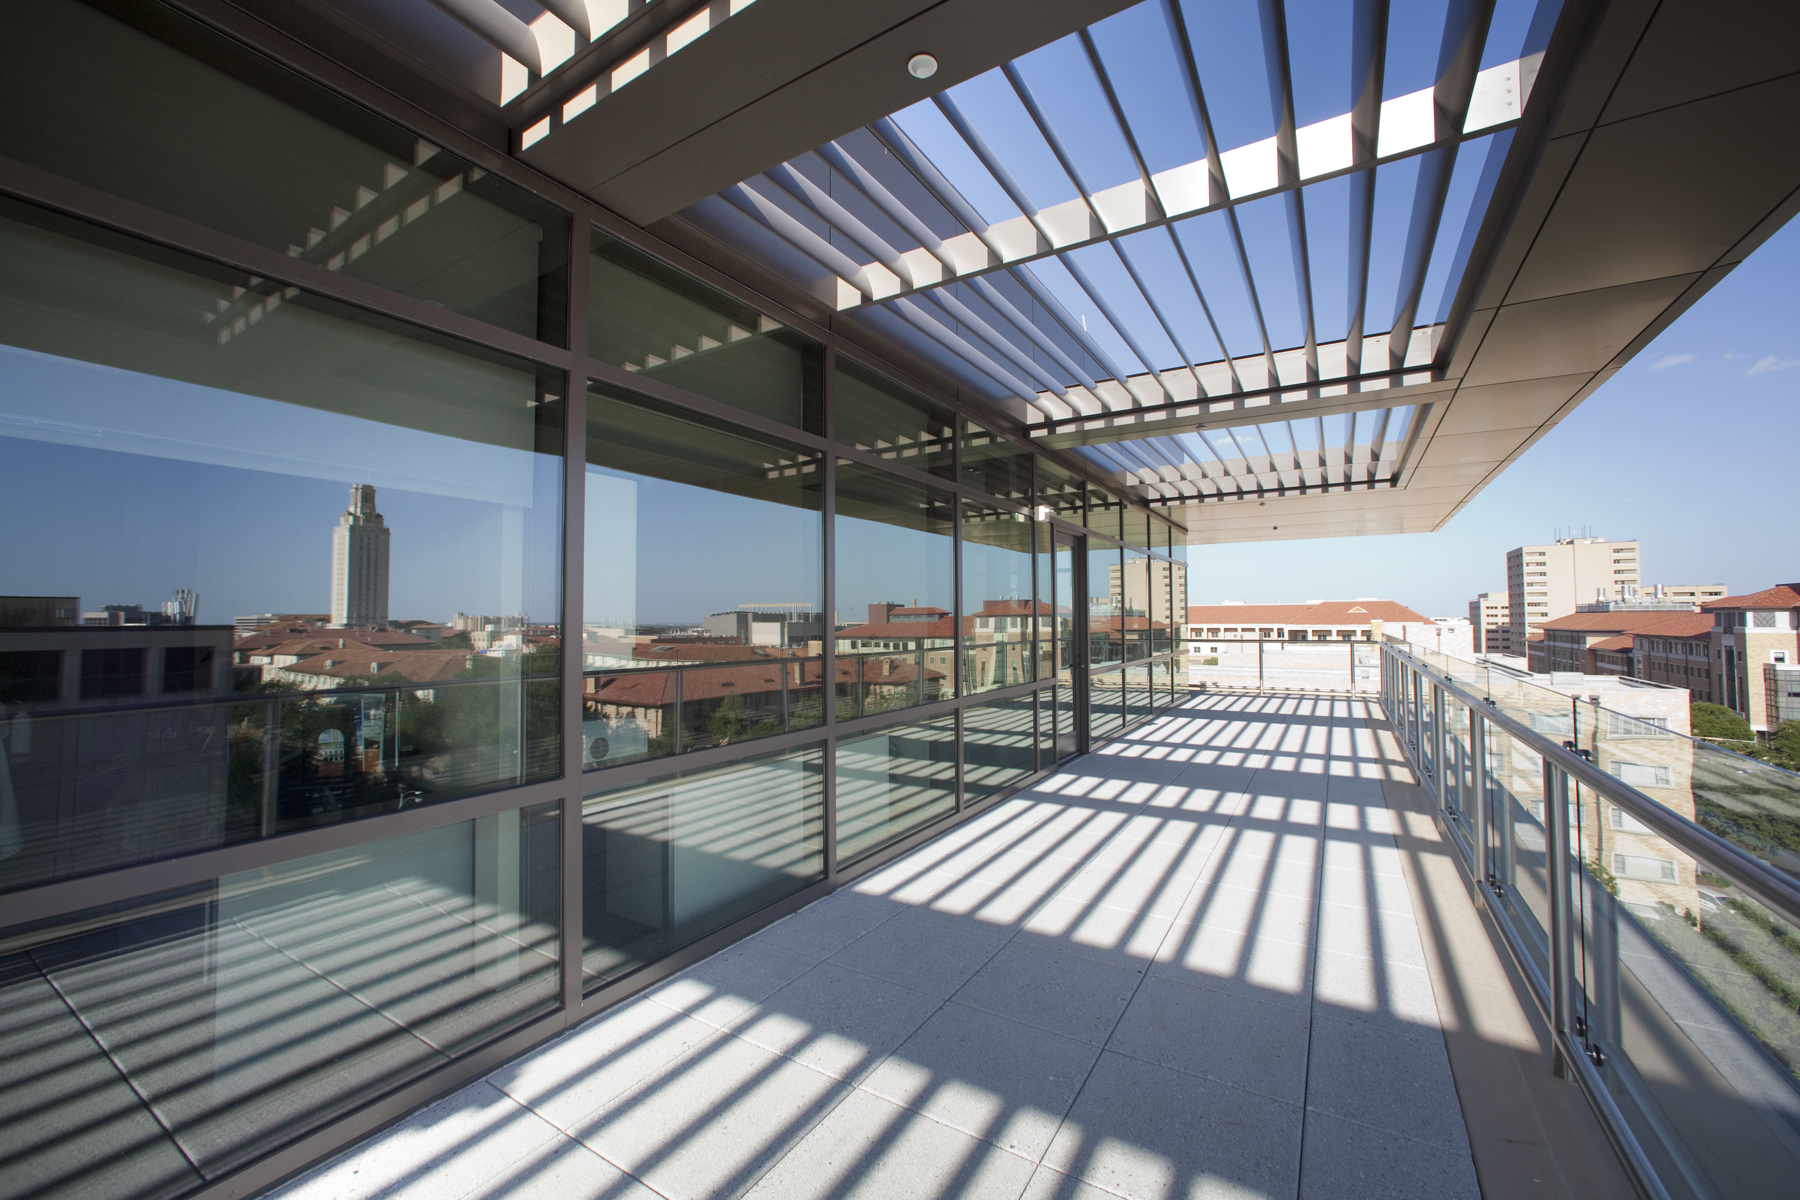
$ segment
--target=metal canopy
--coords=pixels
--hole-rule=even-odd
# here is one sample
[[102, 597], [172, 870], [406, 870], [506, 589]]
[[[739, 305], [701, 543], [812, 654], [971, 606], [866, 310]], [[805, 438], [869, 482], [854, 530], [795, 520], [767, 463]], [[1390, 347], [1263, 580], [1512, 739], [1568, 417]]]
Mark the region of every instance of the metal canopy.
[[[1151, 503], [1183, 508], [1192, 541], [1434, 529], [1727, 268], [1730, 248], [1776, 215], [1800, 178], [1762, 149], [1703, 131], [1679, 106], [1733, 104], [1724, 93], [1795, 70], [1794, 49], [1732, 61], [1732, 38], [1768, 38], [1795, 18], [1772, 3], [1706, 21], [1697, 3], [1358, 0], [1350, 4], [1148, 0], [745, 179], [680, 214], [811, 292], [821, 302], [903, 344], [1004, 409], [1044, 446], [1073, 448]], [[1543, 257], [1534, 236], [1568, 211], [1554, 269], [1569, 286], [1554, 318], [1510, 314], [1495, 267]], [[1668, 240], [1713, 248], [1685, 265], [1696, 277], [1633, 295], [1579, 286], [1588, 268], [1627, 279], [1665, 278]], [[1607, 90], [1631, 80], [1634, 162], [1582, 153], [1582, 143], [1621, 135], [1602, 118]], [[1660, 61], [1658, 29], [1680, 29], [1692, 61]], [[1715, 168], [1709, 177], [1669, 170], [1690, 141]], [[1256, 500], [1253, 520], [1207, 510], [1210, 502]], [[1573, 172], [1590, 176], [1576, 213], [1562, 187]], [[1792, 139], [1795, 108], [1762, 110]], [[1574, 119], [1569, 96], [1598, 96]], [[1663, 91], [1675, 109], [1644, 99]]]
[[1425, 27], [1394, 28], [1389, 3], [1293, 7], [1294, 31], [1283, 3], [1184, 5], [1177, 0], [1149, 0], [727, 189], [687, 214], [735, 241], [778, 241], [789, 273], [841, 311], [856, 311], [1016, 412], [1050, 446], [1084, 445], [1088, 459], [1160, 501], [1394, 487], [1416, 387], [1442, 380], [1433, 362], [1456, 272], [1536, 75], [1550, 21], [1515, 3], [1496, 27], [1492, 3], [1456, 1], [1402, 14]]

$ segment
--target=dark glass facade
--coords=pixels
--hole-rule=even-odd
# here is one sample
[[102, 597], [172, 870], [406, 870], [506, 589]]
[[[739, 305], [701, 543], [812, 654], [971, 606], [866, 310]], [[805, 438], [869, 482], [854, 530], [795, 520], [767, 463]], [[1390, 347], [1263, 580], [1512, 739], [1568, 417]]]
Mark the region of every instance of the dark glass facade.
[[0, 546], [0, 1093], [46, 1097], [0, 1155], [0, 1194], [126, 1196], [255, 1190], [366, 1131], [397, 1103], [421, 1103], [1005, 796], [1174, 698], [1185, 573], [1169, 523], [1066, 458], [1049, 458], [904, 373], [574, 201], [554, 204], [476, 145], [444, 145], [150, 0], [100, 4], [50, 0], [8, 17], [0, 43], [1, 157], [32, 170], [0, 188], [0, 495], [10, 514]]

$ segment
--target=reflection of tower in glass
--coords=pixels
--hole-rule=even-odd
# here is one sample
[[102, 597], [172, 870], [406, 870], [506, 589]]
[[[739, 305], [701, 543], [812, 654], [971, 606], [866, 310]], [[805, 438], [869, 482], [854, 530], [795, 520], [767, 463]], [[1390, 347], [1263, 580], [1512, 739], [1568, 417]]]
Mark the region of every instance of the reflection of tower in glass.
[[333, 532], [332, 622], [333, 626], [380, 627], [388, 624], [389, 546], [390, 532], [376, 508], [376, 489], [371, 485], [352, 485], [349, 505]]

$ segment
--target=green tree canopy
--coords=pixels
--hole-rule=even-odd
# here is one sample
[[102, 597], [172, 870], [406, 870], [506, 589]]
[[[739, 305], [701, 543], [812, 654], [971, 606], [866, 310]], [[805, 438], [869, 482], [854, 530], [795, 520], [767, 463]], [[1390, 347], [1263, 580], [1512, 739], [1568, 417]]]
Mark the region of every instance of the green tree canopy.
[[1754, 740], [1755, 735], [1746, 719], [1731, 709], [1721, 705], [1696, 701], [1691, 706], [1691, 725], [1693, 736], [1701, 738], [1715, 738], [1741, 740]]

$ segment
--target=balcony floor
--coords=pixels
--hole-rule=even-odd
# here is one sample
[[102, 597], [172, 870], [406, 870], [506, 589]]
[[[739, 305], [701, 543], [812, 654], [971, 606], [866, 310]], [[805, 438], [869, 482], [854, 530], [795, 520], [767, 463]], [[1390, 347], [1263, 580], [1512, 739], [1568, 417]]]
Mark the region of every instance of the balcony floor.
[[[381, 1196], [454, 1197], [1033, 1197], [1479, 1197], [1476, 1168], [1384, 783], [1405, 772], [1363, 698], [1198, 695], [1030, 790], [550, 1043], [286, 1187], [283, 1200]], [[1566, 1194], [1552, 1171], [1525, 1163], [1533, 1194]]]

